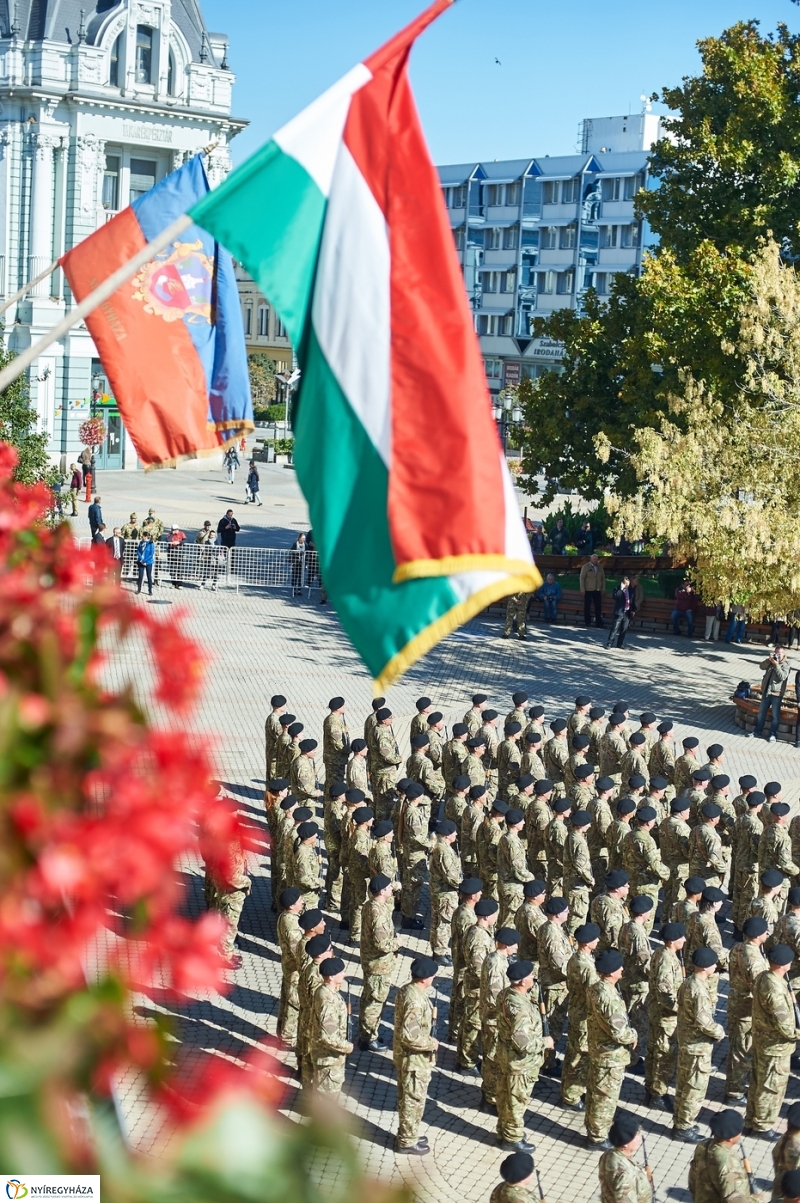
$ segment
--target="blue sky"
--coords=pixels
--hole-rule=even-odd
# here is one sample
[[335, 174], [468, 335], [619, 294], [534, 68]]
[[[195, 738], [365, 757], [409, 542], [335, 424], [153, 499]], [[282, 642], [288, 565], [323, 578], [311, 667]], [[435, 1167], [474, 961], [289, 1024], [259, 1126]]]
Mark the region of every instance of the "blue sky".
[[[774, 30], [778, 21], [800, 29], [800, 9], [787, 0], [673, 0], [668, 4], [575, 0], [559, 3], [530, 0], [460, 0], [421, 37], [412, 55], [412, 80], [434, 161], [439, 163], [574, 152], [580, 119], [639, 111], [639, 96], [675, 84], [700, 66], [695, 41], [718, 33], [737, 20], [759, 19], [763, 33]], [[249, 155], [281, 125], [425, 6], [425, 0], [244, 0], [201, 0], [208, 27], [230, 34], [230, 65], [237, 75], [233, 112], [252, 123], [233, 143], [235, 162]]]

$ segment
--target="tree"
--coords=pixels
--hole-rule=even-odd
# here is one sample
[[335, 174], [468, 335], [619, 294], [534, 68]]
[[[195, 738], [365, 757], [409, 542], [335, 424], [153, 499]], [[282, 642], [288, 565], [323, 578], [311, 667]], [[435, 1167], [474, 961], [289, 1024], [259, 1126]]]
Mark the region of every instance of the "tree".
[[[634, 494], [610, 496], [607, 507], [616, 515], [615, 530], [632, 538], [647, 537], [658, 543], [666, 542], [694, 563], [693, 575], [703, 597], [712, 602], [745, 603], [756, 618], [765, 614], [781, 616], [800, 605], [800, 303], [800, 281], [794, 267], [782, 261], [779, 245], [773, 240], [760, 250], [752, 266], [749, 294], [740, 307], [736, 345], [722, 344], [744, 367], [740, 384], [730, 391], [684, 372], [680, 389], [668, 397], [669, 412], [656, 427], [637, 432], [630, 460], [640, 486]], [[601, 434], [596, 441], [601, 459], [609, 453], [609, 441]]]
[[262, 407], [271, 404], [274, 400], [276, 395], [275, 372], [275, 364], [267, 355], [261, 353], [249, 356], [248, 364], [253, 405]]
[[[46, 450], [48, 441], [48, 435], [36, 432], [36, 415], [31, 406], [27, 379], [24, 373], [0, 394], [0, 438], [15, 447], [18, 457], [14, 472], [15, 480], [30, 484], [40, 480], [48, 479], [52, 474]], [[13, 353], [7, 350], [4, 341], [0, 337], [0, 370], [16, 357]]]

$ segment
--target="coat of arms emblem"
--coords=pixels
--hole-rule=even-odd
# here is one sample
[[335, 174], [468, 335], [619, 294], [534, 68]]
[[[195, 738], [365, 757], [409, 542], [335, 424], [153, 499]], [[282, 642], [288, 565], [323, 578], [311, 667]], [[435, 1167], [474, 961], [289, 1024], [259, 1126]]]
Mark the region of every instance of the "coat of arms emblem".
[[135, 276], [133, 298], [144, 303], [145, 312], [158, 316], [169, 322], [185, 319], [191, 322], [211, 323], [213, 264], [204, 251], [203, 242], [199, 239], [193, 242], [176, 243], [162, 251]]

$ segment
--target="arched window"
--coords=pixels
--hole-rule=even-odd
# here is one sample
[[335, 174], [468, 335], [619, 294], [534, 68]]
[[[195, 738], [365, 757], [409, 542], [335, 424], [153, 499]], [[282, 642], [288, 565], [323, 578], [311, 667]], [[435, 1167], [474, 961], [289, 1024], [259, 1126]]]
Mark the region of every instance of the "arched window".
[[112, 46], [110, 54], [109, 75], [109, 85], [119, 87], [120, 61], [122, 50], [122, 34], [120, 33], [115, 40]]
[[153, 34], [153, 28], [138, 24], [136, 34], [135, 79], [137, 83], [152, 84]]
[[167, 89], [168, 96], [175, 96], [176, 69], [174, 55], [171, 48], [169, 51], [168, 66]]

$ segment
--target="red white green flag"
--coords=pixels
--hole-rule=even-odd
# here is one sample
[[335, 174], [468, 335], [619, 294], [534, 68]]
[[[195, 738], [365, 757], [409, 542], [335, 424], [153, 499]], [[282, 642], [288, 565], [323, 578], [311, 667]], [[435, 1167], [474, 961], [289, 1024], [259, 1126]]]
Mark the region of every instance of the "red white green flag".
[[408, 55], [416, 36], [454, 0], [437, 0], [408, 27], [323, 94], [190, 211], [193, 219], [240, 259], [278, 311], [296, 347], [302, 375], [295, 415], [294, 464], [309, 508], [323, 580], [346, 632], [382, 688], [389, 684], [444, 637], [499, 597], [536, 588], [542, 582], [533, 562], [508, 469], [492, 416], [483, 365], [438, 178], [430, 159], [407, 76]]

